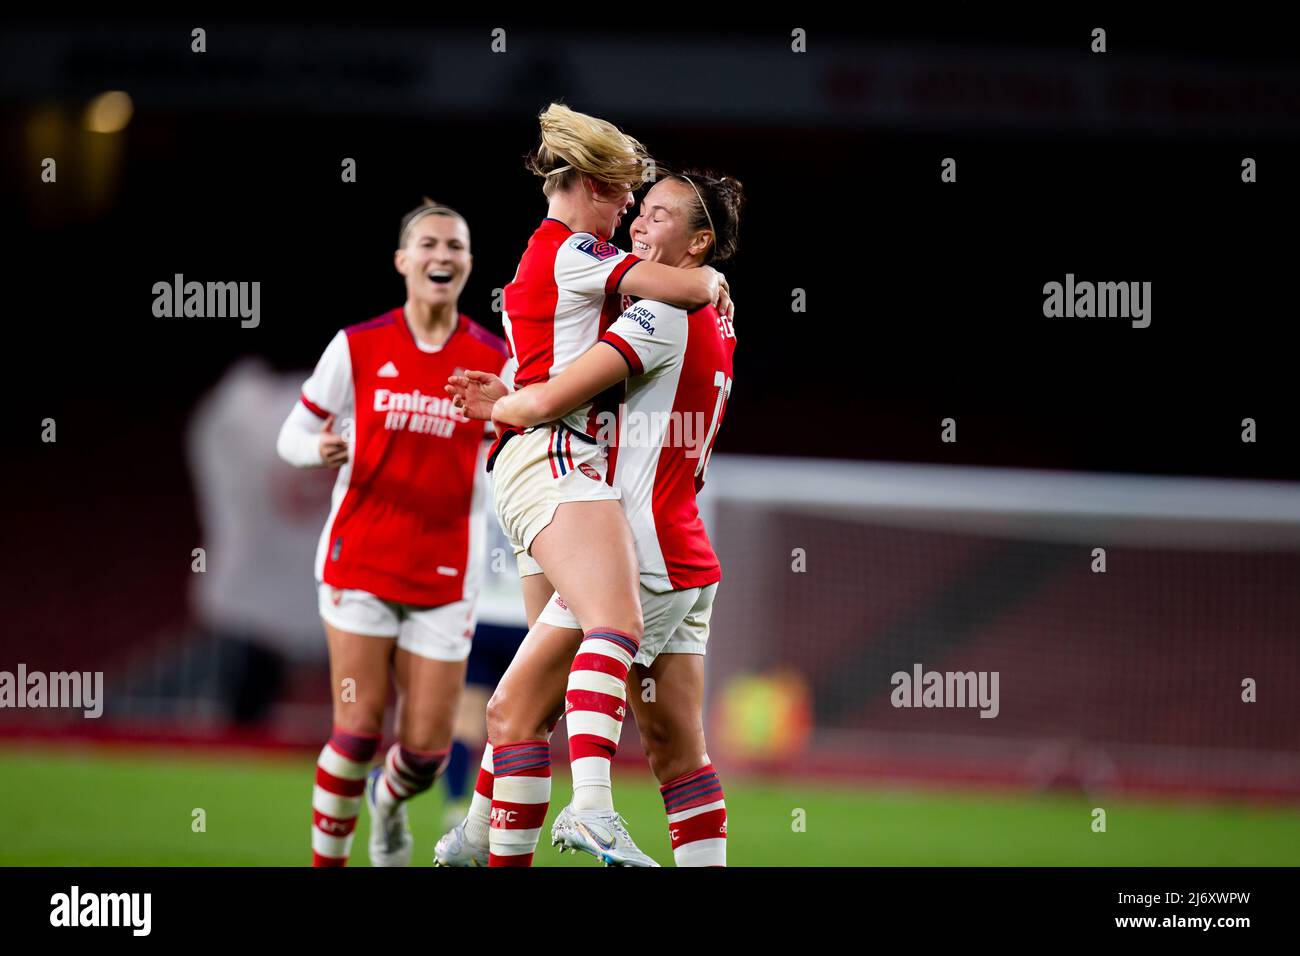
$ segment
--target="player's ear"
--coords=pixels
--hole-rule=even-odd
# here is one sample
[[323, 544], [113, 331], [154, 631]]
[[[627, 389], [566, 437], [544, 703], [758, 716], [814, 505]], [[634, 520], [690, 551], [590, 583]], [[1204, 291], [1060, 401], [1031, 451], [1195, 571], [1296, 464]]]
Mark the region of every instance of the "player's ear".
[[406, 255], [403, 249], [397, 249], [394, 253], [394, 265], [399, 274], [405, 276]]

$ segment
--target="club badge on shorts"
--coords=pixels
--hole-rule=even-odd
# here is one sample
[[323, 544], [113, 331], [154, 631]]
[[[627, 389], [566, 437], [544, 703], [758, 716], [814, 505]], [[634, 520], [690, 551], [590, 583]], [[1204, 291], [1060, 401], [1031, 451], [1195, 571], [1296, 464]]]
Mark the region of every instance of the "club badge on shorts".
[[600, 482], [603, 480], [598, 471], [586, 462], [579, 464], [579, 470], [585, 475], [593, 480]]

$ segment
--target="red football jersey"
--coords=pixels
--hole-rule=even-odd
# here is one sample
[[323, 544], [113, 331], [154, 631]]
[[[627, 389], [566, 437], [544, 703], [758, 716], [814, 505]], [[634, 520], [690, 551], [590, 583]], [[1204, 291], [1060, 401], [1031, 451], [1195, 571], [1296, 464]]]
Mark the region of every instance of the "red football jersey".
[[657, 592], [709, 585], [721, 579], [721, 570], [698, 510], [695, 493], [703, 486], [708, 461], [724, 415], [733, 380], [733, 357], [736, 341], [733, 324], [710, 305], [691, 312], [657, 301], [640, 300], [622, 313], [601, 338], [622, 354], [630, 370], [626, 401], [620, 410], [616, 454], [610, 454], [613, 483], [621, 489], [625, 511], [635, 539], [643, 586]]
[[[641, 259], [590, 233], [575, 233], [559, 220], [546, 218], [532, 235], [512, 281], [504, 290], [503, 326], [518, 365], [514, 379], [517, 388], [544, 381], [563, 371], [596, 342], [599, 336], [628, 303], [618, 290], [624, 275]], [[615, 407], [621, 391], [616, 390], [565, 415], [566, 424], [581, 432], [596, 436], [595, 409]]]
[[368, 591], [385, 600], [421, 606], [442, 605], [476, 595], [482, 571], [486, 534], [487, 490], [483, 475], [484, 424], [464, 417], [443, 390], [449, 376], [461, 370], [480, 369], [499, 374], [506, 360], [506, 343], [462, 314], [444, 345], [433, 349], [415, 339], [400, 307], [372, 320], [344, 329], [335, 336], [302, 391], [302, 403], [320, 418], [334, 413], [346, 438], [348, 417], [352, 419], [349, 461], [338, 471], [331, 511], [318, 546], [316, 578], [335, 587]]

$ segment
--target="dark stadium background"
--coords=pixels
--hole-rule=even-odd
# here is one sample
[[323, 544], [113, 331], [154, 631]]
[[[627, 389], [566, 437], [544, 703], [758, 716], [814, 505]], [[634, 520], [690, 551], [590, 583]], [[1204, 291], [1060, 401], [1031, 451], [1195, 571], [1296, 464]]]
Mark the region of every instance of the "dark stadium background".
[[[47, 668], [112, 668], [132, 646], [188, 619], [189, 552], [200, 535], [181, 438], [193, 406], [236, 358], [256, 353], [283, 369], [310, 368], [334, 330], [400, 304], [403, 290], [390, 262], [398, 218], [427, 194], [460, 210], [471, 224], [475, 265], [461, 308], [493, 329], [492, 290], [505, 284], [545, 204], [522, 159], [536, 139], [536, 113], [554, 98], [620, 123], [671, 168], [697, 164], [740, 177], [749, 195], [738, 258], [726, 268], [738, 306], [736, 383], [718, 453], [1298, 481], [1293, 291], [1300, 85], [1293, 45], [1280, 30], [1172, 32], [1114, 18], [911, 28], [893, 24], [739, 24], [683, 13], [612, 30], [497, 21], [444, 28], [398, 18], [366, 25], [189, 21], [13, 25], [0, 95], [7, 258], [4, 579], [8, 586], [5, 658]], [[1142, 331], [1121, 320], [1048, 321], [1041, 314], [1043, 282], [1077, 279], [1153, 282], [1153, 323]], [[776, 105], [797, 87], [824, 107], [813, 115], [736, 116], [708, 105], [733, 89], [707, 51], [789, 49], [791, 25], [809, 29], [809, 51], [739, 80]], [[154, 319], [151, 286], [178, 273], [197, 281], [261, 281], [261, 327], [242, 330], [237, 319]], [[407, 44], [417, 37], [482, 46], [472, 70], [442, 80], [465, 95], [433, 113], [410, 103], [406, 85], [418, 83]], [[113, 158], [77, 147], [98, 135], [76, 132], [83, 104], [109, 88], [130, 91], [136, 109]], [[66, 129], [57, 189], [39, 182], [34, 131], [41, 116]], [[626, 50], [623, 69], [596, 75], [563, 58], [577, 41]], [[305, 55], [320, 34], [352, 36], [355, 59], [329, 53], [313, 68]], [[1173, 62], [1194, 81], [1177, 90], [1144, 80]], [[1000, 82], [974, 86], [967, 61], [1006, 72]], [[1108, 27], [1110, 53], [1087, 53], [1091, 26]], [[273, 30], [293, 67], [289, 75], [258, 33]], [[206, 26], [209, 53], [190, 55], [188, 30]], [[492, 27], [507, 27], [511, 53], [489, 53]], [[1240, 182], [1241, 157], [1257, 159], [1260, 183]], [[40, 443], [40, 420], [57, 419], [58, 446]], [[939, 183], [939, 161], [957, 158], [958, 183]], [[939, 421], [958, 419], [959, 442], [941, 443]], [[358, 182], [340, 183], [341, 158], [357, 159]], [[1240, 442], [1242, 418], [1258, 420], [1259, 442]], [[624, 109], [588, 105], [612, 87]], [[791, 313], [792, 289], [806, 290], [807, 312]], [[656, 81], [685, 76], [666, 98]], [[893, 111], [871, 112], [882, 95]]]

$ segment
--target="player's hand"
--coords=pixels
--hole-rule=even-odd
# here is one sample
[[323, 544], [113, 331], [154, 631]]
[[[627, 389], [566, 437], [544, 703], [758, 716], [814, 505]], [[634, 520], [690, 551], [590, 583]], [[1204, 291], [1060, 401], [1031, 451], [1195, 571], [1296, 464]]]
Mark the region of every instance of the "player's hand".
[[320, 444], [320, 452], [324, 465], [328, 467], [339, 467], [348, 461], [349, 454], [346, 440], [340, 435], [334, 434], [333, 427], [336, 419], [334, 415], [330, 415], [326, 420], [322, 429]]
[[464, 375], [450, 375], [445, 390], [452, 397], [454, 406], [471, 419], [487, 421], [492, 418], [493, 405], [509, 393], [509, 389], [499, 377], [491, 373], [474, 370], [467, 370]]
[[734, 319], [734, 305], [729, 293], [729, 285], [724, 274], [717, 271], [719, 293], [717, 301], [714, 304], [718, 312], [730, 319]]

